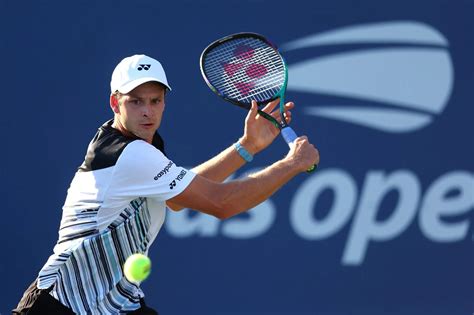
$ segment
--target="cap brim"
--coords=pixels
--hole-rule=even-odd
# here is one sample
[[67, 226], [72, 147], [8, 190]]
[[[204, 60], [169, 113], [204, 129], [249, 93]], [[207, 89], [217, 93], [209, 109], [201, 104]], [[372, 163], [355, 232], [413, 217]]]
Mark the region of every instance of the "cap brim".
[[126, 94], [128, 93], [140, 85], [145, 83], [148, 82], [157, 82], [163, 84], [167, 89], [171, 91], [171, 87], [166, 83], [159, 80], [153, 77], [144, 77], [129, 82], [119, 88], [118, 91], [121, 93]]

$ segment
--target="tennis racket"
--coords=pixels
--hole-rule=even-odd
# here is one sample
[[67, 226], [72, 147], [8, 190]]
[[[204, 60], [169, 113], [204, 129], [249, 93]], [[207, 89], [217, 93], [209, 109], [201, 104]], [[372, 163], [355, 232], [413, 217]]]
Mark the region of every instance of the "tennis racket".
[[[288, 79], [288, 71], [285, 61], [274, 45], [261, 35], [254, 33], [237, 33], [215, 41], [205, 48], [200, 57], [200, 68], [204, 79], [212, 91], [230, 103], [249, 110], [254, 99], [260, 108], [269, 102], [279, 98], [279, 104], [280, 122], [265, 112], [258, 110], [259, 114], [270, 121], [279, 129], [289, 147], [298, 136], [287, 123], [284, 114], [285, 95]], [[311, 172], [315, 170], [317, 166], [316, 164], [306, 171]]]

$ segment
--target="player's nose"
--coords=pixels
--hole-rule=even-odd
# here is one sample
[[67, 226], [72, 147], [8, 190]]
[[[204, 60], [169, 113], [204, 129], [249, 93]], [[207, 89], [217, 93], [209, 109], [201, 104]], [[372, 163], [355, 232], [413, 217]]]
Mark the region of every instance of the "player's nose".
[[146, 101], [144, 105], [144, 106], [141, 107], [142, 113], [145, 116], [149, 116], [151, 112], [152, 108], [151, 107], [152, 105], [150, 101]]

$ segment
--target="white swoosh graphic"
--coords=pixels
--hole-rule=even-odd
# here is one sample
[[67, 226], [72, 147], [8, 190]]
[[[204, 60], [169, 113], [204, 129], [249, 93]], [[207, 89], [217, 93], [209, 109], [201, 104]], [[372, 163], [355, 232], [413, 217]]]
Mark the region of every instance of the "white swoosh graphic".
[[346, 44], [361, 44], [365, 43], [390, 44], [402, 43], [404, 44], [433, 45], [448, 46], [448, 41], [440, 32], [428, 25], [419, 22], [411, 21], [398, 21], [394, 22], [385, 22], [350, 26], [313, 35], [289, 42], [281, 46], [280, 49], [285, 51], [315, 46]]
[[431, 122], [433, 118], [428, 114], [418, 113], [402, 110], [367, 107], [356, 107], [333, 105], [335, 106], [321, 106], [305, 107], [303, 111], [307, 114], [342, 120], [364, 126], [377, 129], [383, 131], [395, 133], [407, 132], [422, 128]]
[[452, 90], [453, 82], [453, 66], [448, 52], [444, 49], [414, 47], [416, 48], [388, 48], [346, 52], [324, 57], [319, 57], [290, 65], [289, 72], [288, 90], [302, 92], [317, 93], [340, 96], [391, 104], [432, 113], [440, 113], [446, 105]]

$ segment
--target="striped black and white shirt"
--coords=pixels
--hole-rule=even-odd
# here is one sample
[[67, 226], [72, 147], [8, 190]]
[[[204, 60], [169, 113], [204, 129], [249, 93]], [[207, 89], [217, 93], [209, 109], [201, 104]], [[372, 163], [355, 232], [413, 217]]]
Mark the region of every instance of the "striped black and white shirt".
[[164, 221], [166, 208], [165, 201], [175, 196], [184, 190], [196, 175], [192, 172], [176, 165], [162, 153], [162, 140], [157, 134], [150, 144], [138, 138], [128, 138], [112, 127], [113, 119], [100, 127], [97, 133], [89, 145], [85, 160], [76, 173], [69, 188], [63, 211], [59, 232], [59, 238], [53, 253], [39, 273], [38, 288], [43, 289], [53, 287], [50, 294], [77, 314], [106, 314], [127, 312], [140, 308], [139, 299], [144, 296], [138, 284], [129, 282], [123, 275], [122, 267], [127, 257], [134, 253], [147, 253], [149, 247], [157, 235]]

